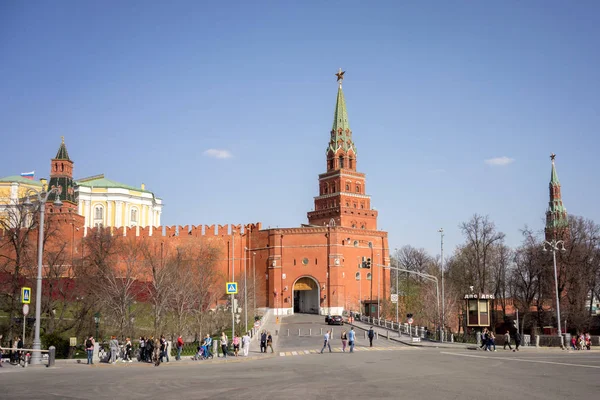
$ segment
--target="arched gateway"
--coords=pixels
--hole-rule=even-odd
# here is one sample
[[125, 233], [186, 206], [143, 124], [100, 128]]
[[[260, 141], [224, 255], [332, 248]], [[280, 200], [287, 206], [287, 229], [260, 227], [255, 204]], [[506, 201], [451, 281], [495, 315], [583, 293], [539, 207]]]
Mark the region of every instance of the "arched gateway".
[[294, 309], [294, 313], [300, 313], [319, 314], [320, 302], [319, 290], [319, 286], [317, 282], [314, 278], [305, 276], [300, 278], [295, 282], [293, 287]]

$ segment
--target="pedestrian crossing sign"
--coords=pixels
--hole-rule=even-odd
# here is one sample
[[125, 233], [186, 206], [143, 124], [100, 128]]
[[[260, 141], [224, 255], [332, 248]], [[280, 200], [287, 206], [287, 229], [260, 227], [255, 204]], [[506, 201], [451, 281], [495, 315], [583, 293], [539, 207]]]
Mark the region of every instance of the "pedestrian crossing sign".
[[30, 304], [31, 300], [31, 288], [27, 287], [22, 287], [21, 299], [23, 304]]
[[236, 294], [238, 293], [237, 282], [227, 282], [226, 285], [226, 293], [229, 294]]

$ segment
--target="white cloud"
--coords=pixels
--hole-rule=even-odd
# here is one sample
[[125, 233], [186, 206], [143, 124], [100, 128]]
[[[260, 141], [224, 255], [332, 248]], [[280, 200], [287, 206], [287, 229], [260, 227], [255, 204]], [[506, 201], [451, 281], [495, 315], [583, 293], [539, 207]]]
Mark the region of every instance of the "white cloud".
[[231, 158], [234, 156], [227, 150], [213, 149], [209, 149], [205, 151], [202, 153], [206, 156], [207, 156], [219, 159], [224, 159]]
[[485, 160], [485, 163], [492, 166], [505, 166], [514, 162], [515, 160], [511, 158], [504, 156], [500, 157], [497, 157]]

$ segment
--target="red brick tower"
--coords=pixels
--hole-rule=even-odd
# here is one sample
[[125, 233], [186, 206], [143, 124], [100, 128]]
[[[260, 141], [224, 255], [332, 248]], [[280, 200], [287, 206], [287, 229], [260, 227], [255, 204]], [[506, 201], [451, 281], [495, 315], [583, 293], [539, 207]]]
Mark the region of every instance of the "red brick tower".
[[326, 172], [319, 175], [319, 195], [314, 198], [315, 205], [314, 211], [308, 212], [308, 220], [310, 225], [324, 226], [328, 224], [332, 218], [337, 226], [360, 229], [377, 230], [377, 211], [371, 209], [370, 196], [366, 194], [365, 179], [365, 174], [357, 171], [357, 151], [352, 139], [352, 132], [349, 126], [344, 94], [342, 89], [343, 71], [337, 73], [339, 86], [333, 124], [330, 134], [330, 140], [326, 152]]

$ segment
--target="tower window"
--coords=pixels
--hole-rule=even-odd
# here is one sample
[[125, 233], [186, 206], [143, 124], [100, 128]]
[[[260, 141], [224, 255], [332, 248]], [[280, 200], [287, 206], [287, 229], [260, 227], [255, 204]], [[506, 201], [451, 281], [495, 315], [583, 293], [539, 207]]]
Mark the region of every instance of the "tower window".
[[371, 280], [372, 275], [370, 274], [372, 273], [367, 273], [367, 280]]
[[332, 193], [335, 193], [336, 191], [336, 184], [334, 183], [332, 183]]
[[347, 184], [345, 186], [346, 191], [349, 191], [350, 190], [350, 186], [351, 185]]
[[353, 158], [349, 158], [349, 168], [352, 169], [354, 164], [354, 161], [353, 163], [354, 159]]
[[361, 276], [360, 277], [360, 272], [356, 272], [355, 277], [355, 278], [357, 281], [360, 280]]
[[339, 167], [340, 169], [344, 168], [344, 158], [343, 156], [339, 156]]
[[359, 193], [360, 193], [360, 185], [356, 185], [356, 192]]

